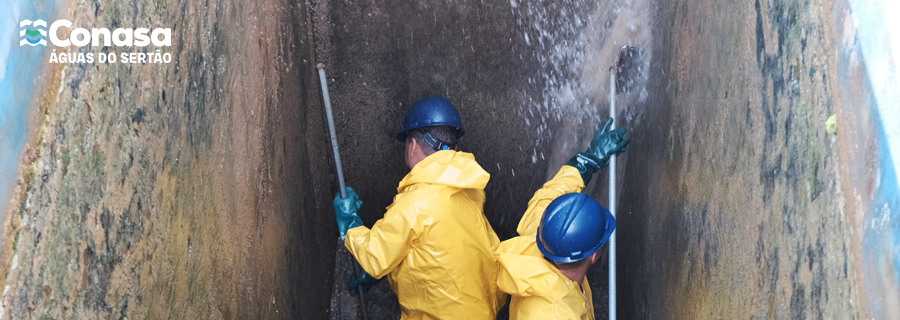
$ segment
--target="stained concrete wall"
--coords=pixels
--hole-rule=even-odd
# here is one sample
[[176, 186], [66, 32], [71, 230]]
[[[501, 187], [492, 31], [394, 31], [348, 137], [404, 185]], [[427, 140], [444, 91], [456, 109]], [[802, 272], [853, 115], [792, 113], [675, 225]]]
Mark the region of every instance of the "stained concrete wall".
[[854, 318], [859, 315], [857, 246], [853, 240], [853, 224], [844, 207], [841, 154], [849, 150], [826, 131], [825, 120], [839, 110], [831, 28], [832, 4], [828, 2], [760, 1], [749, 2], [679, 1], [660, 7], [661, 57], [653, 68], [659, 75], [647, 106], [653, 110], [648, 126], [635, 128], [623, 195], [623, 211], [629, 214], [621, 219], [622, 306], [627, 314], [637, 317], [710, 318]]
[[[172, 27], [172, 46], [159, 48], [173, 57], [169, 64], [50, 64], [41, 80], [43, 93], [33, 103], [32, 133], [23, 155], [16, 195], [7, 215], [3, 270], [5, 286], [0, 304], [3, 319], [57, 318], [122, 319], [267, 319], [324, 318], [327, 314], [333, 262], [335, 227], [330, 212], [331, 180], [327, 169], [326, 137], [317, 81], [313, 70], [312, 27], [305, 2], [271, 1], [99, 1], [63, 1], [60, 17], [70, 19], [75, 27]], [[152, 52], [153, 48], [71, 47], [57, 48], [56, 52]]]

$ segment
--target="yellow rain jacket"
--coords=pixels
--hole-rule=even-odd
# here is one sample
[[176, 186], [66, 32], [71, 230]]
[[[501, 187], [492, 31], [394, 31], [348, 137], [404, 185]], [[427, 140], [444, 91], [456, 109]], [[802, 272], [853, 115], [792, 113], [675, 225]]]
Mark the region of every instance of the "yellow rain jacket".
[[536, 244], [537, 230], [546, 207], [556, 198], [566, 193], [578, 192], [583, 189], [584, 183], [576, 168], [569, 166], [563, 166], [556, 176], [535, 193], [517, 229], [520, 236], [502, 242], [495, 253], [500, 264], [500, 269], [497, 282], [500, 289], [511, 295], [510, 312], [510, 320], [535, 319], [594, 319], [594, 314], [591, 291], [586, 276], [581, 285], [569, 279], [543, 257]]
[[505, 294], [496, 288], [497, 264], [493, 253], [500, 241], [483, 214], [484, 190], [490, 175], [477, 164], [472, 154], [448, 150], [436, 152], [419, 162], [399, 184], [398, 193], [382, 219], [378, 220], [371, 229], [361, 226], [348, 230], [344, 244], [356, 258], [364, 270], [377, 279], [386, 275], [399, 300], [403, 319], [494, 319], [505, 298]]

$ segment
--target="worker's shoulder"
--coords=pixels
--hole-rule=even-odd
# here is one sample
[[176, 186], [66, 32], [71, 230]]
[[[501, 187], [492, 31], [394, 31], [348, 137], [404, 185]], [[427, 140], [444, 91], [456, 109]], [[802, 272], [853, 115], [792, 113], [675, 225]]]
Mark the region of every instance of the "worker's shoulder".
[[502, 241], [495, 251], [496, 254], [510, 254], [526, 256], [542, 257], [536, 244], [536, 236], [533, 234], [529, 235], [521, 235]]
[[417, 201], [455, 201], [455, 198], [462, 196], [470, 197], [477, 194], [484, 195], [484, 190], [476, 188], [462, 188], [436, 183], [419, 183], [409, 187], [397, 195], [394, 202]]
[[472, 195], [460, 196], [463, 194], [472, 193], [476, 193], [481, 190], [463, 190], [437, 185], [420, 184], [414, 188], [404, 191], [396, 196], [390, 210], [397, 210], [409, 213], [428, 213], [437, 215], [459, 211], [461, 207], [476, 207], [480, 208], [484, 198], [482, 190], [480, 196]]
[[425, 185], [420, 184], [412, 188], [408, 188], [395, 196], [392, 204], [388, 207], [389, 211], [408, 211], [412, 210], [417, 211], [430, 208], [442, 204], [445, 197], [442, 197], [438, 191]]
[[551, 299], [541, 296], [516, 296], [512, 298], [517, 300], [517, 310], [511, 310], [509, 312], [517, 314], [516, 319], [582, 319], [584, 318], [562, 299]]

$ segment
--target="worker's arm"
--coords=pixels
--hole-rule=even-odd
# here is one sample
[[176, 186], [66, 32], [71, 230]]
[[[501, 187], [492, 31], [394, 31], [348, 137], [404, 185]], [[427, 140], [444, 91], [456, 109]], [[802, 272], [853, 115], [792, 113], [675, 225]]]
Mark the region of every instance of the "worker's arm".
[[578, 169], [569, 165], [564, 165], [554, 177], [554, 178], [544, 184], [544, 186], [536, 192], [529, 202], [528, 207], [518, 226], [517, 231], [520, 235], [535, 235], [545, 209], [556, 198], [566, 193], [579, 192], [583, 189], [585, 185]]
[[[363, 226], [362, 221], [358, 215], [358, 209], [361, 207], [362, 203], [355, 191], [350, 187], [346, 187], [345, 192], [346, 198], [342, 197], [340, 192], [336, 195], [333, 203], [340, 239], [345, 240], [347, 231], [350, 229]], [[353, 295], [355, 295], [361, 285], [365, 289], [377, 283], [379, 280], [364, 272], [358, 263], [354, 263], [356, 271], [348, 284], [348, 291]]]
[[361, 226], [353, 228], [348, 230], [344, 244], [357, 260], [363, 269], [374, 278], [381, 278], [392, 271], [406, 256], [413, 242], [426, 226], [421, 221], [428, 221], [432, 219], [420, 219], [425, 213], [419, 212], [412, 199], [412, 195], [407, 194], [397, 198], [395, 204], [390, 207], [384, 217], [376, 222], [371, 229]]
[[589, 181], [594, 173], [600, 169], [607, 166], [612, 155], [625, 151], [630, 139], [623, 138], [626, 132], [624, 128], [609, 130], [614, 120], [610, 117], [598, 131], [593, 138], [588, 149], [573, 156], [566, 165], [562, 167], [555, 177], [546, 183], [542, 189], [538, 190], [530, 201], [528, 208], [519, 224], [517, 230], [520, 235], [532, 235], [536, 233], [545, 209], [556, 198], [566, 193], [580, 192]]

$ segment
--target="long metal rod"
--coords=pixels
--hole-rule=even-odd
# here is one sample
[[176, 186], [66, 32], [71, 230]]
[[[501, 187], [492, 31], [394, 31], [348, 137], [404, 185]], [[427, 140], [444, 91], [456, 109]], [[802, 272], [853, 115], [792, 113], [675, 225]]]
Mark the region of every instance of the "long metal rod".
[[345, 182], [343, 174], [341, 161], [336, 133], [330, 100], [324, 68], [320, 68], [318, 70], [326, 112], [327, 121], [329, 129], [331, 142], [336, 165], [340, 189], [341, 197], [346, 200]]
[[[609, 239], [609, 264], [608, 297], [609, 319], [612, 320], [616, 319], [616, 233], [614, 230]], [[611, 157], [608, 169], [609, 185], [609, 209], [613, 216], [616, 217], [616, 156], [614, 153]], [[609, 95], [610, 107], [610, 118], [616, 119], [616, 66], [610, 69], [610, 91]], [[611, 130], [617, 128], [614, 120], [611, 126]]]
[[[347, 198], [345, 189], [346, 189], [341, 160], [339, 152], [338, 144], [332, 111], [330, 99], [324, 67], [319, 65], [318, 71], [326, 112], [327, 121], [329, 129], [330, 135], [339, 183], [341, 196], [342, 200]], [[363, 319], [367, 320], [366, 305], [362, 287], [357, 289], [360, 304], [361, 312]], [[353, 277], [356, 276], [355, 268], [350, 268], [353, 270]]]

